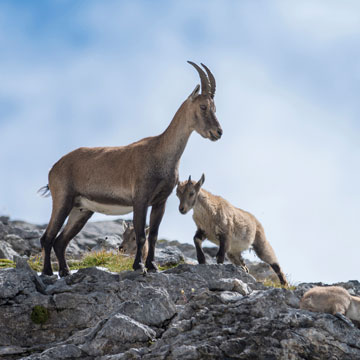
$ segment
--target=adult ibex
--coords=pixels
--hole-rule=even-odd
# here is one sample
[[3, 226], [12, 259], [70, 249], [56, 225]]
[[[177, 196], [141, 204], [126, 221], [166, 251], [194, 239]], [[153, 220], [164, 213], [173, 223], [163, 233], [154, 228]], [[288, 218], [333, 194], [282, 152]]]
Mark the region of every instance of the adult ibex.
[[[63, 277], [70, 273], [65, 258], [65, 251], [69, 242], [83, 227], [94, 212], [115, 215], [120, 215], [132, 212], [136, 236], [137, 248], [133, 269], [143, 271], [142, 251], [145, 240], [145, 226], [148, 207], [152, 206], [150, 218], [149, 250], [145, 265], [149, 271], [158, 271], [153, 259], [160, 223], [164, 214], [166, 201], [178, 181], [178, 172], [179, 162], [191, 133], [195, 130], [203, 137], [215, 141], [221, 138], [222, 130], [216, 117], [214, 100], [215, 88], [215, 78], [207, 67], [202, 64], [206, 72], [193, 62], [189, 62], [199, 72], [201, 83], [201, 94], [199, 94], [200, 86], [196, 86], [194, 90], [179, 108], [167, 129], [160, 135], [146, 138], [126, 146], [114, 147], [79, 148], [62, 157], [50, 170], [48, 185], [43, 188], [45, 194], [49, 189], [53, 200], [51, 217], [46, 230], [41, 238], [41, 244], [44, 255], [43, 275], [52, 275], [50, 256], [53, 247], [59, 263], [59, 275]], [[68, 221], [62, 232], [58, 234], [64, 222], [69, 215]]]
[[259, 258], [270, 265], [277, 275], [282, 285], [288, 285], [286, 278], [281, 269], [275, 254], [270, 244], [267, 240], [262, 226], [255, 216], [248, 212], [235, 207], [226, 200], [219, 196], [216, 196], [201, 188], [205, 180], [204, 173], [198, 182], [192, 181], [190, 176], [188, 181], [180, 182], [177, 187], [176, 194], [180, 200], [179, 211], [184, 215], [193, 208], [193, 218], [197, 228], [194, 238], [198, 261], [201, 265], [206, 262], [204, 253], [202, 249], [202, 243], [206, 238], [220, 247], [217, 256], [217, 263], [224, 263], [225, 254], [227, 254], [231, 262], [242, 267], [247, 270], [241, 252], [252, 246]]

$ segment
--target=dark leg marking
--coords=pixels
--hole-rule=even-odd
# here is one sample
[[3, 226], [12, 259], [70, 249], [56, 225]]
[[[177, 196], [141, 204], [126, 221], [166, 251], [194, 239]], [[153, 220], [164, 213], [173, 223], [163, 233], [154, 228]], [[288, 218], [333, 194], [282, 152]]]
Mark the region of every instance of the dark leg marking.
[[147, 211], [148, 207], [147, 204], [141, 203], [134, 205], [134, 213], [133, 220], [136, 237], [137, 249], [135, 260], [132, 268], [136, 271], [140, 271], [141, 273], [145, 273], [145, 268], [142, 262], [142, 250], [146, 240], [145, 228]]
[[42, 236], [40, 240], [41, 246], [43, 251], [44, 263], [42, 273], [44, 275], [53, 275], [51, 264], [51, 251], [57, 234], [61, 228], [72, 207], [71, 201], [68, 199], [64, 199], [63, 203], [58, 207], [53, 202], [53, 208], [51, 216], [49, 223], [45, 232]]
[[270, 265], [274, 271], [277, 275], [280, 281], [281, 285], [286, 286], [288, 286], [287, 280], [286, 280], [285, 276], [281, 270], [279, 264], [275, 263], [274, 264], [270, 264]]
[[156, 242], [157, 242], [158, 234], [159, 227], [163, 217], [165, 210], [166, 201], [159, 204], [153, 205], [150, 216], [149, 244], [148, 255], [146, 261], [146, 267], [148, 271], [157, 272], [158, 270], [157, 266], [154, 261]]
[[67, 276], [70, 272], [66, 260], [65, 255], [65, 251], [69, 243], [81, 230], [93, 214], [93, 211], [81, 210], [78, 208], [73, 208], [70, 213], [67, 223], [62, 231], [55, 240], [54, 245], [54, 250], [56, 255], [58, 259], [59, 267], [59, 273], [60, 277]]
[[219, 250], [216, 257], [217, 258], [217, 262], [218, 264], [222, 264], [223, 263], [225, 259], [225, 255], [228, 250], [229, 247], [229, 243], [228, 239], [224, 234], [220, 234], [219, 236], [218, 234], [219, 244], [220, 242]]
[[199, 264], [206, 264], [206, 260], [204, 252], [202, 248], [202, 242], [205, 240], [206, 236], [204, 231], [198, 228], [193, 239], [196, 249], [197, 257]]

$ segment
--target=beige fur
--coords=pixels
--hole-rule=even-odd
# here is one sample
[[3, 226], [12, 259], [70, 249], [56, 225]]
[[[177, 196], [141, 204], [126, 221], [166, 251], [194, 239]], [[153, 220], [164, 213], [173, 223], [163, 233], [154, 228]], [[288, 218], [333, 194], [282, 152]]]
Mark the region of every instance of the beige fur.
[[177, 189], [177, 195], [180, 200], [179, 211], [184, 214], [193, 208], [193, 218], [198, 229], [194, 238], [195, 246], [197, 247], [199, 264], [206, 262], [202, 254], [201, 243], [205, 238], [220, 246], [219, 252], [217, 257], [218, 262], [223, 262], [223, 258], [222, 251], [226, 252], [230, 261], [237, 265], [245, 266], [241, 253], [252, 246], [260, 259], [272, 266], [283, 285], [287, 285], [286, 279], [280, 268], [275, 254], [270, 244], [266, 239], [263, 227], [260, 223], [251, 213], [235, 207], [226, 200], [219, 196], [214, 195], [207, 191], [201, 188], [205, 178], [204, 174], [201, 179], [197, 182], [189, 180], [179, 183]]
[[323, 287], [317, 286], [307, 291], [303, 296], [300, 302], [300, 308], [303, 309], [315, 312], [326, 312], [334, 315], [337, 313], [344, 315], [352, 320], [360, 321], [360, 297], [350, 295], [346, 289], [338, 286]]

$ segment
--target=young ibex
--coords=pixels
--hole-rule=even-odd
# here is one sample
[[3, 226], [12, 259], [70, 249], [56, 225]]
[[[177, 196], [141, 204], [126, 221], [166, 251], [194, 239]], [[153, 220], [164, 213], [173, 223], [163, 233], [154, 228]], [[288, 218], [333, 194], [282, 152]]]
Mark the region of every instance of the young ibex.
[[190, 176], [188, 180], [178, 184], [176, 193], [180, 201], [179, 210], [182, 214], [186, 214], [189, 210], [193, 208], [193, 218], [197, 227], [197, 230], [194, 237], [194, 241], [197, 253], [198, 262], [203, 265], [206, 261], [202, 247], [202, 243], [206, 238], [219, 246], [219, 250], [217, 254], [217, 263], [224, 263], [225, 253], [233, 264], [246, 268], [241, 252], [252, 246], [255, 252], [259, 258], [270, 265], [277, 275], [282, 285], [287, 285], [287, 281], [280, 267], [274, 251], [265, 236], [264, 229], [258, 220], [250, 213], [233, 206], [227, 201], [220, 196], [216, 196], [201, 188], [205, 180], [204, 173], [198, 182], [192, 181]]
[[352, 320], [360, 322], [360, 297], [350, 295], [347, 290], [341, 287], [337, 286], [322, 287], [316, 286], [305, 293], [300, 301], [300, 308], [303, 309], [315, 312], [325, 312], [333, 315], [340, 314], [345, 316]]
[[[134, 211], [133, 217], [137, 244], [137, 250], [133, 269], [144, 271], [144, 266], [141, 260], [143, 247], [145, 242], [145, 224], [148, 207], [152, 206], [150, 218], [149, 250], [145, 265], [149, 271], [158, 271], [153, 259], [160, 223], [164, 214], [166, 201], [178, 181], [179, 162], [191, 134], [195, 130], [203, 137], [215, 141], [221, 138], [222, 130], [215, 114], [214, 94], [216, 85], [214, 77], [208, 68], [202, 64], [206, 72], [193, 62], [189, 62], [198, 71], [201, 81], [201, 94], [199, 94], [200, 86], [196, 86], [194, 90], [179, 108], [167, 129], [160, 135], [146, 138], [126, 146], [116, 147], [79, 148], [62, 157], [52, 168], [49, 173], [49, 183], [42, 190], [50, 190], [53, 202], [51, 218], [45, 232], [41, 238], [41, 244], [44, 254], [43, 274], [52, 275], [50, 256], [53, 247], [59, 263], [59, 275], [63, 277], [70, 273], [65, 258], [65, 250], [69, 242], [83, 227], [94, 212], [115, 215], [121, 215]], [[62, 232], [58, 234], [65, 220], [69, 216], [68, 221]]]
[[[119, 251], [124, 253], [125, 254], [135, 256], [137, 251], [136, 236], [134, 226], [127, 223], [125, 223], [126, 225], [125, 230], [123, 234], [123, 240], [120, 246], [119, 247]], [[148, 254], [148, 242], [147, 238], [146, 238], [143, 248], [142, 253], [142, 260], [145, 261]], [[148, 236], [150, 228], [148, 226], [145, 230], [146, 237]]]

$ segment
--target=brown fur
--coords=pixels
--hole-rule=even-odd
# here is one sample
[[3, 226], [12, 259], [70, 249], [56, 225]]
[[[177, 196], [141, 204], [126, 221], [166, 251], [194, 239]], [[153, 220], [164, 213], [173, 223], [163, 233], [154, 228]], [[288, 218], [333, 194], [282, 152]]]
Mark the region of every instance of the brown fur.
[[[178, 181], [178, 169], [181, 156], [191, 134], [194, 130], [204, 137], [214, 141], [221, 137], [222, 130], [216, 117], [212, 91], [199, 94], [199, 84], [179, 108], [167, 129], [160, 135], [146, 138], [126, 146], [115, 147], [79, 148], [62, 157], [50, 170], [48, 186], [52, 196], [53, 204], [51, 217], [47, 228], [41, 239], [41, 245], [45, 252], [43, 274], [52, 275], [50, 255], [53, 246], [58, 259], [60, 276], [66, 276], [69, 272], [65, 257], [65, 251], [69, 242], [82, 228], [95, 211], [110, 214], [120, 215], [133, 211], [137, 245], [137, 251], [133, 267], [136, 270], [144, 271], [144, 266], [141, 261], [142, 251], [145, 241], [145, 226], [148, 206], [152, 206], [150, 218], [149, 250], [145, 265], [148, 270], [157, 271], [154, 261], [154, 252], [160, 223], [164, 214], [166, 201]], [[208, 80], [205, 73], [198, 70], [203, 84]], [[69, 219], [63, 231], [58, 233], [68, 215]]]
[[334, 315], [339, 313], [353, 320], [360, 322], [360, 297], [350, 295], [346, 289], [336, 286], [322, 287], [318, 286], [309, 290], [305, 293], [300, 301], [300, 308], [303, 309], [315, 312], [326, 312]]
[[275, 254], [270, 244], [266, 239], [263, 227], [257, 219], [250, 213], [235, 207], [226, 200], [219, 196], [216, 196], [201, 188], [205, 178], [203, 174], [199, 182], [191, 181], [191, 177], [186, 181], [179, 183], [177, 189], [177, 195], [180, 201], [179, 210], [183, 215], [193, 208], [193, 218], [197, 226], [197, 231], [194, 238], [199, 263], [205, 263], [205, 258], [202, 248], [202, 243], [206, 238], [219, 246], [219, 251], [217, 255], [217, 262], [222, 264], [226, 253], [230, 261], [236, 265], [240, 265], [246, 268], [241, 253], [245, 250], [252, 246], [259, 258], [270, 265], [277, 274], [282, 285], [287, 285], [286, 279], [279, 265]]

